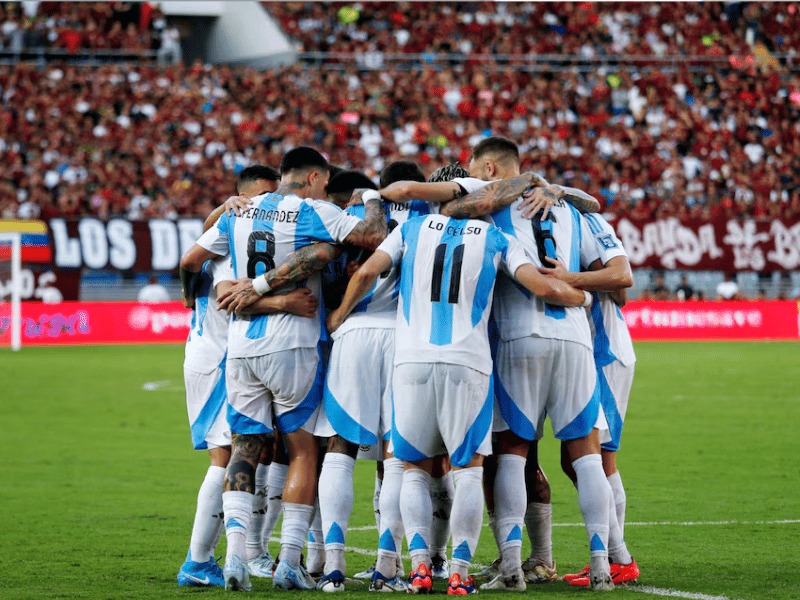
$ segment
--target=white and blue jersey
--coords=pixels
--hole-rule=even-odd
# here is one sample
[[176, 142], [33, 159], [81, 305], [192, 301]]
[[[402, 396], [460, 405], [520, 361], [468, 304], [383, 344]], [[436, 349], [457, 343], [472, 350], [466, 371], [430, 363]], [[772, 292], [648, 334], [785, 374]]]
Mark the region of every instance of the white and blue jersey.
[[[366, 295], [356, 306], [336, 334], [338, 336], [355, 327], [374, 327], [382, 328], [395, 326], [399, 290], [400, 272], [400, 265], [396, 264], [380, 275], [376, 282]], [[429, 203], [420, 201], [413, 201], [406, 203], [392, 203], [384, 202], [384, 208], [386, 212], [389, 233], [413, 217], [429, 215], [432, 211]], [[346, 211], [361, 219], [365, 217], [365, 208], [362, 204], [346, 208]], [[352, 260], [348, 256], [345, 260]]]
[[225, 407], [227, 396], [225, 381], [226, 354], [228, 330], [228, 318], [224, 311], [218, 311], [216, 285], [225, 271], [224, 264], [230, 259], [222, 257], [213, 261], [206, 261], [200, 275], [200, 287], [195, 302], [191, 326], [185, 349], [184, 372], [191, 437], [194, 449], [199, 449], [230, 444], [230, 435], [225, 418]]
[[[591, 317], [590, 324], [593, 337], [595, 362], [600, 369], [618, 359], [624, 366], [631, 366], [635, 361], [635, 355], [630, 334], [620, 309], [607, 292], [594, 292], [594, 301], [591, 308]], [[619, 256], [628, 256], [612, 227], [600, 214], [583, 214], [584, 225], [588, 230], [594, 242], [592, 249], [595, 258], [588, 257], [590, 263], [598, 258], [604, 266], [610, 259]]]
[[[283, 196], [269, 193], [253, 199], [253, 204], [239, 217], [223, 214], [215, 225], [198, 240], [199, 245], [216, 254], [223, 255], [230, 254], [235, 277], [255, 277], [281, 264], [297, 249], [319, 241], [341, 243], [361, 220], [330, 203], [300, 198], [294, 195]], [[311, 319], [284, 313], [233, 318], [229, 330], [229, 358], [251, 357], [294, 348], [315, 348], [320, 339], [321, 322], [318, 311], [317, 318]], [[302, 284], [319, 300], [320, 294], [320, 276], [315, 274]]]
[[492, 374], [492, 365], [487, 332], [487, 326], [498, 269], [504, 268], [512, 276], [521, 265], [531, 262], [523, 248], [496, 228], [476, 220], [459, 220], [437, 215], [410, 219], [391, 233], [378, 248], [390, 255], [395, 266], [402, 260], [396, 334], [395, 365], [406, 363], [442, 363], [464, 365], [486, 374]]
[[[591, 242], [581, 220], [581, 214], [567, 202], [559, 201], [551, 207], [549, 218], [543, 222], [537, 217], [530, 219], [523, 217], [519, 208], [521, 197], [509, 206], [484, 218], [497, 227], [505, 234], [518, 240], [530, 256], [535, 266], [553, 267], [542, 259], [545, 255], [557, 259], [571, 271], [579, 272], [582, 266], [589, 266], [584, 255]], [[500, 277], [497, 284], [494, 314], [498, 324], [501, 340], [505, 341], [532, 336], [576, 342], [592, 348], [591, 337], [587, 321], [581, 307], [565, 307], [549, 305], [509, 278]], [[454, 180], [471, 192], [490, 183], [474, 179], [458, 178]]]

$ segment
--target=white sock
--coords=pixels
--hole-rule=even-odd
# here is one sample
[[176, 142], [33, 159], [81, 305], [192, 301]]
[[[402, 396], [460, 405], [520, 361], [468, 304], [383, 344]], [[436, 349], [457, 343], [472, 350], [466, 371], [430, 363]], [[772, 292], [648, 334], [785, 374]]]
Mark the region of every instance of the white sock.
[[591, 557], [608, 557], [609, 511], [609, 506], [611, 502], [611, 490], [602, 468], [602, 462], [600, 454], [589, 454], [575, 460], [572, 464], [577, 476], [578, 501], [584, 520], [590, 545]]
[[389, 579], [393, 578], [396, 574], [397, 566], [397, 558], [400, 554], [402, 546], [403, 530], [403, 523], [400, 511], [400, 496], [403, 483], [403, 462], [396, 458], [391, 458], [384, 461], [384, 475], [380, 495], [380, 521], [383, 529], [379, 529], [379, 540], [376, 570]]
[[[380, 497], [383, 480], [378, 476], [377, 469], [376, 471], [373, 498], [373, 508], [377, 531], [381, 531]], [[385, 471], [384, 476], [385, 478]]]
[[617, 471], [607, 478], [612, 490], [613, 498], [613, 502], [615, 506], [615, 510], [620, 531], [620, 535], [624, 540], [624, 531], [626, 507], [626, 495], [619, 472]]
[[319, 500], [321, 515], [321, 524], [325, 550], [325, 574], [338, 570], [342, 573], [346, 572], [344, 553], [346, 534], [353, 507], [353, 473], [356, 460], [342, 453], [329, 452], [325, 454], [319, 482]]
[[467, 577], [469, 567], [477, 546], [483, 519], [484, 500], [482, 486], [483, 466], [459, 469], [453, 472], [455, 491], [451, 516], [451, 526], [453, 541], [452, 560], [450, 564], [450, 575], [458, 573], [463, 577]]
[[497, 459], [497, 471], [494, 486], [496, 528], [498, 533], [499, 547], [502, 559], [501, 568], [504, 575], [514, 574], [521, 566], [522, 529], [525, 515], [526, 503], [525, 468], [526, 458], [512, 454], [500, 454]]
[[223, 483], [226, 470], [224, 467], [210, 466], [200, 487], [197, 499], [197, 506], [191, 535], [190, 548], [191, 559], [196, 562], [206, 562], [212, 558], [222, 524], [222, 495]]
[[273, 462], [270, 466], [267, 481], [267, 496], [266, 511], [262, 529], [262, 541], [265, 548], [266, 549], [281, 513], [282, 509], [282, 497], [289, 466]]
[[612, 500], [609, 504], [609, 532], [608, 553], [610, 562], [620, 564], [630, 564], [632, 559], [625, 543], [620, 534], [615, 507]]
[[262, 537], [263, 522], [265, 517], [266, 496], [267, 492], [266, 488], [269, 469], [269, 465], [258, 464], [255, 476], [255, 492], [253, 502], [252, 514], [246, 542], [246, 553], [245, 560], [249, 560], [256, 557], [261, 554], [264, 544]]
[[308, 531], [307, 542], [307, 546], [308, 552], [307, 556], [306, 567], [309, 573], [319, 573], [323, 571], [325, 562], [325, 554], [324, 539], [321, 521], [321, 515], [319, 501], [317, 496], [313, 509], [313, 517]]
[[531, 553], [530, 555], [533, 560], [540, 560], [550, 566], [553, 566], [552, 551], [552, 504], [530, 502], [527, 506], [525, 517], [525, 522], [531, 546]]
[[226, 564], [234, 556], [244, 560], [246, 551], [245, 546], [248, 528], [252, 513], [253, 494], [248, 492], [234, 491], [228, 491], [222, 493], [223, 506], [227, 544]]
[[411, 468], [404, 471], [403, 476], [402, 493], [400, 497], [400, 509], [408, 543], [412, 566], [412, 571], [417, 569], [420, 563], [430, 564], [430, 532], [432, 517], [432, 506], [430, 496], [430, 475], [421, 469]]
[[431, 533], [431, 555], [447, 557], [447, 546], [450, 535], [450, 518], [455, 490], [454, 488], [452, 470], [441, 477], [431, 479], [431, 495], [433, 510], [433, 515]]
[[286, 561], [290, 566], [295, 567], [299, 566], [301, 553], [304, 546], [309, 528], [314, 515], [314, 507], [310, 505], [291, 503], [284, 503], [283, 510], [283, 522], [281, 530], [281, 551], [279, 557], [281, 561]]

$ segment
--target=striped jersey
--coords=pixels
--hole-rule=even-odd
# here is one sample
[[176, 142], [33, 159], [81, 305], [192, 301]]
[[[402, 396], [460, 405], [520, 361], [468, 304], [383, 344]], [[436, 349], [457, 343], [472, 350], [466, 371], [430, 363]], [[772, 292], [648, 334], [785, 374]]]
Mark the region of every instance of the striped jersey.
[[[283, 196], [269, 193], [254, 198], [250, 207], [239, 217], [223, 214], [214, 226], [197, 241], [199, 245], [216, 254], [223, 255], [230, 254], [235, 277], [255, 277], [281, 264], [297, 249], [319, 241], [341, 243], [361, 221], [356, 217], [343, 211], [333, 204], [291, 195]], [[229, 328], [229, 358], [257, 356], [294, 348], [314, 348], [319, 342], [322, 325], [319, 309], [315, 318], [302, 317], [286, 313], [234, 317]], [[308, 287], [319, 301], [320, 295], [320, 275], [315, 274], [297, 286]]]
[[489, 375], [492, 369], [487, 327], [498, 270], [502, 268], [512, 275], [522, 264], [531, 264], [522, 246], [483, 221], [454, 219], [435, 214], [410, 219], [391, 233], [378, 249], [387, 253], [395, 265], [401, 263], [400, 287], [395, 340], [395, 364], [425, 362], [464, 365]]
[[[380, 275], [373, 286], [364, 298], [355, 306], [352, 312], [334, 335], [336, 338], [353, 328], [394, 328], [396, 321], [400, 275], [400, 264], [398, 263]], [[420, 201], [414, 201], [405, 203], [384, 202], [384, 208], [386, 212], [389, 232], [414, 217], [427, 215], [433, 212], [429, 203]], [[355, 205], [345, 210], [360, 218], [364, 218], [365, 210], [364, 205]], [[346, 254], [341, 257], [345, 262], [353, 259]]]
[[[535, 266], [553, 266], [544, 260], [544, 256], [556, 257], [570, 271], [577, 272], [588, 265], [588, 251], [595, 246], [582, 222], [580, 213], [569, 204], [561, 200], [551, 207], [548, 219], [543, 222], [537, 216], [532, 219], [523, 218], [519, 209], [521, 197], [509, 206], [484, 218], [505, 233], [519, 241], [530, 257]], [[554, 306], [546, 303], [508, 277], [500, 277], [496, 286], [494, 315], [498, 325], [501, 339], [505, 341], [531, 336], [576, 342], [592, 348], [591, 334], [583, 308]], [[456, 178], [458, 182], [470, 193], [490, 183], [472, 178]]]
[[[594, 356], [597, 367], [603, 367], [617, 360], [626, 366], [631, 366], [635, 361], [635, 355], [630, 334], [620, 309], [607, 292], [593, 292], [594, 299], [589, 320], [594, 343]], [[589, 257], [590, 263], [599, 258], [604, 265], [613, 257], [627, 255], [621, 243], [610, 224], [601, 215], [593, 214], [583, 214], [585, 228], [589, 231], [594, 242], [594, 258]]]
[[225, 360], [228, 334], [228, 318], [224, 310], [219, 312], [215, 287], [222, 279], [218, 279], [223, 272], [224, 263], [230, 261], [226, 256], [205, 262], [203, 266], [199, 291], [195, 301], [195, 309], [192, 313], [191, 329], [186, 343], [184, 368], [198, 373], [207, 374], [222, 366]]

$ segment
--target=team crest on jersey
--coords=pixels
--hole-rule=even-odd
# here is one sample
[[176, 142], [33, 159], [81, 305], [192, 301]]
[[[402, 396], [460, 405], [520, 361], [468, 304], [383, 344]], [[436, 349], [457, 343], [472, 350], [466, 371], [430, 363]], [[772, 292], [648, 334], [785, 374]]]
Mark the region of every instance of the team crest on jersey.
[[616, 243], [611, 235], [604, 235], [598, 237], [598, 241], [602, 244], [604, 248], [609, 249], [616, 248], [617, 244]]

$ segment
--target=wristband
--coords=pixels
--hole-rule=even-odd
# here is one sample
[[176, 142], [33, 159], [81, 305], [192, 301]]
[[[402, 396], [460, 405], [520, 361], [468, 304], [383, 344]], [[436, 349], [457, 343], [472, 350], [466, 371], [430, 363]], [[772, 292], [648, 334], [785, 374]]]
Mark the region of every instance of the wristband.
[[379, 191], [375, 190], [366, 190], [362, 195], [362, 200], [363, 204], [370, 200], [376, 200], [381, 201], [381, 195]]
[[584, 296], [584, 302], [581, 307], [588, 307], [592, 304], [593, 298], [592, 294], [585, 290], [583, 290]]
[[252, 280], [253, 289], [261, 296], [267, 293], [272, 289], [268, 282], [267, 283], [266, 274], [262, 274]]
[[192, 272], [180, 267], [179, 272], [184, 295], [188, 299], [195, 299], [201, 286], [201, 278], [202, 272]]

